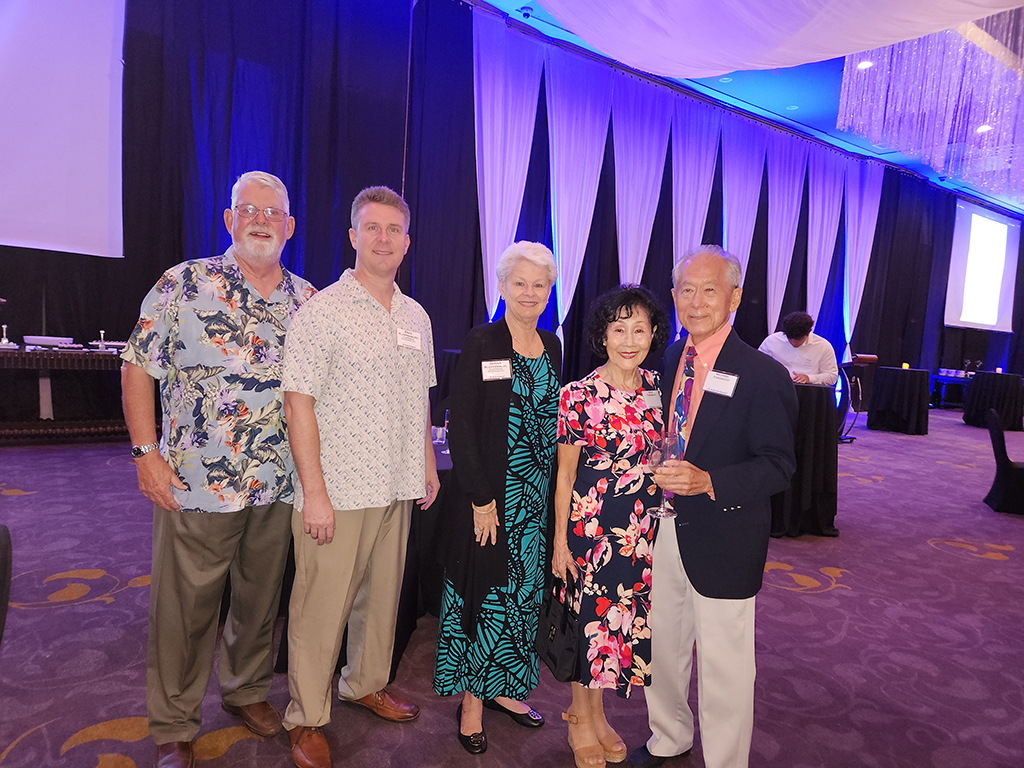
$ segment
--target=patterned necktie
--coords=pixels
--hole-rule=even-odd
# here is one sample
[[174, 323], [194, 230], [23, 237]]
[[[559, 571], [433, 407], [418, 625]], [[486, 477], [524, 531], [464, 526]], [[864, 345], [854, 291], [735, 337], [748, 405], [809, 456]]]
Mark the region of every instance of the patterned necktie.
[[685, 439], [687, 435], [688, 427], [687, 421], [690, 408], [694, 378], [694, 362], [696, 355], [695, 347], [691, 345], [686, 348], [684, 360], [683, 376], [677, 396], [674, 404], [672, 422], [673, 431], [677, 433]]

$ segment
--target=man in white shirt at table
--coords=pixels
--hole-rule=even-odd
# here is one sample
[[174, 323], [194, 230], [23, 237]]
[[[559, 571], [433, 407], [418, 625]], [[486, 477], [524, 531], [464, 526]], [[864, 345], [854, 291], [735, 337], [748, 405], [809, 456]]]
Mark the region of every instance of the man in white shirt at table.
[[837, 382], [838, 370], [836, 356], [831, 344], [826, 339], [810, 332], [815, 322], [807, 312], [797, 311], [789, 314], [782, 320], [782, 330], [768, 336], [759, 347], [759, 351], [768, 355], [786, 367], [795, 383], [800, 384], [816, 384], [832, 386]]

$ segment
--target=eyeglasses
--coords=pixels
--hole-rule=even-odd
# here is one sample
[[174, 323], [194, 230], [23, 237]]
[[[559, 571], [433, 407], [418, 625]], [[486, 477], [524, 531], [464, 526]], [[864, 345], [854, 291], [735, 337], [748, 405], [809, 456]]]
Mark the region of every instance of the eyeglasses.
[[285, 211], [274, 207], [269, 207], [261, 209], [251, 204], [236, 205], [233, 210], [240, 216], [245, 219], [254, 219], [261, 211], [266, 220], [272, 222], [280, 222], [289, 214]]

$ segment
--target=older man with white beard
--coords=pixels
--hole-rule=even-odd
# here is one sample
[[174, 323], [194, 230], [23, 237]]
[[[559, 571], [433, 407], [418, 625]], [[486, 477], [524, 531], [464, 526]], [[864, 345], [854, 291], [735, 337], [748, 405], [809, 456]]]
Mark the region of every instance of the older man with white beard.
[[[195, 765], [192, 743], [200, 728], [202, 702], [212, 668], [221, 599], [229, 573], [232, 597], [221, 643], [219, 681], [223, 708], [261, 737], [281, 731], [281, 714], [266, 701], [272, 677], [272, 638], [290, 537], [294, 468], [287, 438], [280, 382], [285, 331], [299, 308], [316, 290], [280, 265], [280, 254], [295, 228], [284, 183], [272, 174], [255, 171], [241, 175], [234, 186], [224, 218], [233, 245], [221, 256], [187, 261], [167, 270], [142, 303], [141, 317], [123, 354], [122, 387], [124, 414], [131, 435], [140, 491], [154, 504], [153, 551], [147, 670], [147, 705], [150, 735], [158, 746], [157, 768], [191, 768]], [[154, 381], [159, 380], [163, 415], [162, 441], [156, 443]]]

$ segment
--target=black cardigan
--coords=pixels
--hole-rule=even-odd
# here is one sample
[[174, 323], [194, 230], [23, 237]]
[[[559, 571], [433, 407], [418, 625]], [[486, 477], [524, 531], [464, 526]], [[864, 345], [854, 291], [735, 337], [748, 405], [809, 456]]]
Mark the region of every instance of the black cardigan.
[[[481, 363], [490, 360], [510, 360], [513, 354], [512, 338], [504, 318], [473, 328], [466, 339], [454, 373], [449, 409], [449, 443], [453, 465], [446, 497], [450, 499], [439, 526], [438, 555], [448, 579], [464, 602], [462, 625], [468, 637], [475, 638], [479, 610], [489, 589], [507, 584], [509, 551], [505, 528], [499, 525], [496, 545], [481, 546], [474, 540], [472, 504], [482, 507], [495, 500], [499, 522], [504, 520], [504, 497], [508, 458], [508, 411], [511, 399], [511, 379], [483, 381]], [[538, 330], [558, 379], [561, 375], [561, 346], [557, 337], [548, 331]], [[550, 508], [553, 499], [549, 498], [548, 552], [554, 517]]]

